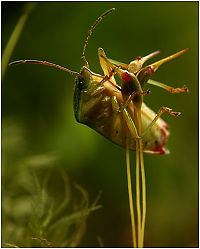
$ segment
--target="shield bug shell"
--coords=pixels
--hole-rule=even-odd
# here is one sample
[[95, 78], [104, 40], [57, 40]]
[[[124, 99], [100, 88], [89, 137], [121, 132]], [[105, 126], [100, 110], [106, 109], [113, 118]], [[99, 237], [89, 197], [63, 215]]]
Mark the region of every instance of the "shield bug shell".
[[[84, 45], [82, 57], [84, 65], [79, 73], [53, 63], [35, 60], [21, 60], [10, 63], [10, 65], [23, 63], [30, 64], [40, 64], [57, 68], [73, 75], [76, 77], [75, 83], [74, 100], [74, 112], [77, 121], [90, 127], [111, 141], [124, 147], [126, 146], [127, 137], [127, 133], [130, 133], [133, 139], [129, 139], [129, 148], [135, 151], [135, 141], [136, 135], [132, 125], [130, 128], [130, 122], [134, 122], [134, 105], [137, 104], [133, 101], [130, 101], [121, 113], [114, 111], [112, 102], [113, 98], [116, 98], [119, 106], [123, 106], [126, 101], [124, 98], [123, 89], [115, 82], [114, 74], [110, 75], [114, 67], [116, 71], [126, 70], [137, 78], [139, 87], [138, 89], [132, 89], [132, 92], [128, 92], [127, 96], [131, 95], [134, 91], [143, 90], [143, 86], [147, 82], [150, 84], [165, 88], [166, 90], [170, 89], [169, 91], [174, 89], [156, 81], [149, 80], [150, 76], [156, 71], [159, 66], [165, 62], [174, 58], [187, 51], [187, 49], [159, 61], [147, 67], [142, 68], [144, 62], [151, 58], [159, 53], [159, 51], [154, 52], [144, 57], [138, 57], [133, 61], [128, 64], [118, 62], [111, 59], [107, 59], [103, 50], [100, 48], [98, 52], [100, 64], [104, 73], [104, 76], [92, 72], [89, 68], [89, 64], [86, 59], [85, 52], [92, 32], [100, 21], [114, 10], [114, 8], [102, 14], [95, 22], [89, 31]], [[159, 116], [157, 120], [145, 134], [143, 138], [143, 148], [144, 152], [156, 154], [164, 154], [169, 151], [164, 148], [169, 135], [167, 124]], [[146, 130], [157, 115], [152, 110], [143, 103], [142, 93], [141, 96], [137, 96], [137, 98], [141, 98], [142, 126], [142, 131]], [[173, 92], [183, 92], [189, 90], [186, 88], [179, 88], [180, 90], [175, 89]], [[123, 81], [123, 76], [119, 78]]]

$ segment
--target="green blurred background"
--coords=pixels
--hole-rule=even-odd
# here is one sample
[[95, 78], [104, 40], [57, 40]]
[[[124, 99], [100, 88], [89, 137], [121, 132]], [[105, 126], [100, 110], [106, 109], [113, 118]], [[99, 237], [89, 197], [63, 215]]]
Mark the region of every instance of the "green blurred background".
[[[187, 47], [192, 48], [187, 54], [161, 67], [152, 79], [178, 87], [186, 84], [189, 88], [191, 93], [173, 95], [155, 87], [151, 87], [152, 94], [145, 98], [145, 102], [155, 111], [162, 106], [167, 106], [182, 112], [182, 116], [174, 118], [167, 115], [163, 116], [170, 126], [170, 135], [167, 147], [172, 153], [164, 156], [145, 155], [145, 161], [147, 188], [147, 213], [145, 243], [145, 247], [198, 247], [198, 2], [50, 2], [46, 3], [40, 2], [31, 14], [25, 26], [10, 60], [33, 59], [45, 60], [65, 66], [72, 70], [79, 71], [82, 65], [81, 56], [83, 45], [89, 27], [100, 14], [111, 7], [115, 7], [116, 11], [105, 19], [96, 29], [88, 46], [87, 57], [91, 68], [94, 72], [101, 73], [97, 55], [97, 48], [102, 46], [109, 57], [124, 62], [129, 62], [138, 55], [145, 55], [156, 50], [162, 51], [155, 60], [162, 58]], [[105, 247], [124, 247], [131, 246], [130, 231], [130, 222], [127, 189], [124, 149], [113, 144], [89, 128], [76, 122], [73, 112], [73, 100], [74, 80], [72, 76], [56, 70], [40, 66], [28, 65], [22, 65], [9, 68], [2, 83], [2, 144], [3, 166], [14, 170], [18, 161], [33, 155], [48, 155], [56, 158], [55, 167], [62, 165], [72, 180], [77, 182], [87, 190], [92, 201], [101, 189], [102, 193], [99, 203], [104, 206], [90, 216], [87, 223], [87, 230], [79, 246], [96, 247], [100, 246], [96, 237], [100, 236]], [[2, 52], [23, 10], [24, 3], [14, 3], [2, 2]]]

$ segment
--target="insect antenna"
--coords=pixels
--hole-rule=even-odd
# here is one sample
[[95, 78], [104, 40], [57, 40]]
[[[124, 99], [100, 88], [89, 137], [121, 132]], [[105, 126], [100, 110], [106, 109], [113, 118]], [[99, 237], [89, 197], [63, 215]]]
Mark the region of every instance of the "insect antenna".
[[9, 62], [9, 66], [20, 64], [35, 64], [44, 65], [50, 67], [56, 68], [58, 69], [66, 72], [76, 76], [80, 76], [80, 74], [79, 73], [68, 69], [64, 67], [57, 64], [51, 63], [51, 62], [36, 60], [17, 60], [19, 61], [14, 61], [10, 63]]
[[82, 55], [82, 57], [81, 57], [83, 61], [84, 67], [85, 65], [88, 69], [89, 68], [89, 64], [87, 60], [86, 61], [86, 57], [85, 54], [88, 43], [91, 36], [93, 32], [96, 27], [103, 19], [105, 17], [109, 14], [115, 10], [115, 8], [111, 8], [113, 9], [110, 9], [105, 12], [98, 17], [89, 30], [84, 44]]

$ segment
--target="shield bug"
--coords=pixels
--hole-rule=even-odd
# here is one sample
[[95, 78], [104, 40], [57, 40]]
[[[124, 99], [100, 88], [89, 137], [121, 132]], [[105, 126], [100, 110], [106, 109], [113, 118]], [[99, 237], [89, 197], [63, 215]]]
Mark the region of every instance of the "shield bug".
[[[171, 109], [166, 107], [161, 107], [157, 114], [144, 104], [143, 100], [145, 95], [149, 95], [150, 91], [145, 89], [147, 84], [158, 86], [172, 93], [188, 92], [188, 88], [184, 87], [180, 88], [174, 88], [150, 79], [150, 78], [161, 65], [185, 53], [189, 49], [186, 49], [160, 60], [147, 66], [143, 67], [144, 63], [158, 54], [159, 50], [143, 57], [139, 56], [128, 64], [119, 62], [108, 58], [102, 48], [98, 48], [98, 57], [103, 71], [103, 75], [95, 73], [90, 70], [89, 64], [86, 58], [86, 51], [89, 40], [94, 30], [100, 21], [114, 10], [114, 8], [103, 13], [94, 23], [89, 30], [84, 45], [82, 54], [83, 66], [79, 72], [73, 71], [59, 65], [45, 61], [31, 60], [21, 60], [10, 63], [10, 65], [19, 64], [39, 64], [56, 68], [71, 74], [75, 77], [74, 106], [74, 113], [77, 121], [90, 127], [108, 139], [117, 144], [123, 146], [126, 150], [126, 159], [129, 200], [132, 229], [133, 247], [143, 247], [146, 212], [146, 190], [144, 166], [143, 151], [148, 153], [157, 154], [165, 154], [169, 152], [164, 148], [169, 135], [167, 123], [159, 117], [165, 112], [173, 116], [179, 116], [181, 112], [175, 112]], [[133, 200], [131, 181], [129, 150], [136, 150], [136, 198], [137, 220], [137, 230], [134, 214], [135, 214]], [[117, 84], [115, 77], [119, 78], [121, 85]], [[142, 202], [139, 198], [142, 197]]]

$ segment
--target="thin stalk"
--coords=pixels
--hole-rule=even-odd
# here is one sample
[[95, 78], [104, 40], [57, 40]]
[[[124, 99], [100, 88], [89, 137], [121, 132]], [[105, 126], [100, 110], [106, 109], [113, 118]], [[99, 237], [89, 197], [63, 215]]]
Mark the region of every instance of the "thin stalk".
[[[138, 140], [139, 157], [140, 162], [141, 176], [142, 196], [142, 218], [141, 233], [140, 242], [140, 246], [143, 247], [144, 241], [144, 231], [145, 227], [146, 213], [146, 185], [145, 174], [144, 163], [143, 150], [143, 146], [141, 138], [140, 140]], [[141, 136], [142, 132], [141, 112], [141, 111], [142, 110], [137, 110], [136, 115], [136, 122], [138, 131], [138, 135]]]
[[136, 198], [137, 214], [137, 226], [138, 232], [137, 230], [138, 234], [138, 247], [141, 247], [141, 214], [140, 197], [140, 166], [139, 149], [139, 144], [137, 140], [136, 141]]
[[132, 238], [133, 246], [135, 249], [137, 246], [136, 230], [135, 226], [134, 209], [133, 201], [132, 186], [131, 176], [130, 163], [130, 158], [128, 145], [127, 143], [126, 150], [126, 158], [127, 174], [128, 189], [129, 201], [130, 212], [131, 220], [132, 234]]
[[145, 227], [146, 213], [146, 186], [145, 173], [144, 162], [143, 151], [143, 147], [142, 140], [139, 141], [140, 153], [141, 170], [142, 187], [142, 209], [143, 207], [142, 219], [141, 236], [141, 247], [143, 247], [144, 241], [144, 231]]
[[3, 53], [2, 58], [2, 78], [4, 77], [6, 72], [9, 61], [13, 51], [21, 34], [28, 17], [35, 7], [36, 5], [36, 3], [28, 3], [25, 5], [24, 12], [19, 19], [8, 41]]

